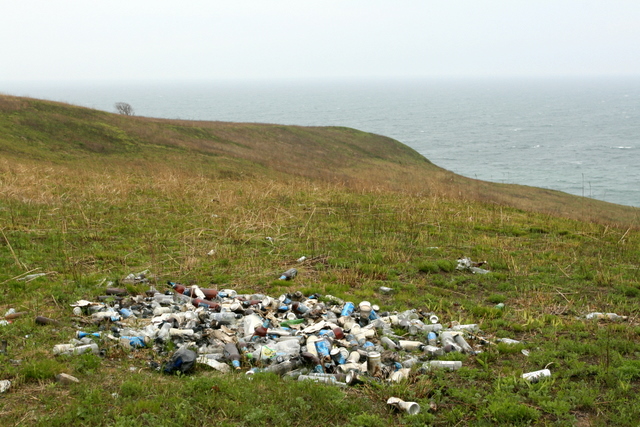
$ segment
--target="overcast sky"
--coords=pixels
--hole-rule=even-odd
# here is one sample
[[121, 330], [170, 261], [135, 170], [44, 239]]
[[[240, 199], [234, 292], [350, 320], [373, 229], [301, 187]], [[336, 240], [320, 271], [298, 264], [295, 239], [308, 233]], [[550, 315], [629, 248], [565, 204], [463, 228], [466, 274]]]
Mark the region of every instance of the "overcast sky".
[[640, 75], [640, 0], [600, 0], [437, 0], [227, 0], [0, 0], [0, 81], [101, 80], [209, 80], [235, 78], [287, 78], [483, 76]]

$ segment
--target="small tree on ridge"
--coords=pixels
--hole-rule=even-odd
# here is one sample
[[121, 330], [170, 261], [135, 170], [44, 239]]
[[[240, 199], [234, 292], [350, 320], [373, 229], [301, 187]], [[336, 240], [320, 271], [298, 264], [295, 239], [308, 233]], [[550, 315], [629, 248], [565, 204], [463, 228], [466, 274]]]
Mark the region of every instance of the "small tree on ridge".
[[124, 115], [133, 116], [134, 112], [133, 108], [130, 104], [123, 102], [118, 102], [113, 105], [118, 113]]

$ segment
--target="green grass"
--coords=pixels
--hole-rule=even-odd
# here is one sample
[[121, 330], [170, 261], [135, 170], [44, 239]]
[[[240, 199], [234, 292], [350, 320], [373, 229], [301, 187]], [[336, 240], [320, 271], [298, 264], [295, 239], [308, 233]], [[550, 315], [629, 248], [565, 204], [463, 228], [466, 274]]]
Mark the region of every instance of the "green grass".
[[[56, 425], [277, 425], [634, 425], [640, 417], [640, 327], [638, 320], [640, 289], [640, 234], [632, 222], [611, 223], [606, 215], [589, 222], [451, 195], [445, 181], [432, 180], [433, 189], [421, 193], [406, 179], [438, 174], [437, 168], [390, 140], [347, 129], [174, 122], [116, 116], [90, 110], [0, 96], [0, 193], [0, 316], [10, 308], [29, 313], [0, 329], [0, 339], [8, 341], [8, 353], [0, 356], [0, 379], [11, 379], [13, 389], [0, 396], [1, 424]], [[487, 340], [504, 337], [522, 340], [521, 345], [489, 345], [477, 356], [449, 355], [464, 360], [461, 371], [413, 374], [408, 381], [391, 385], [370, 384], [346, 389], [289, 381], [269, 375], [221, 375], [200, 366], [191, 376], [163, 376], [146, 367], [149, 360], [161, 361], [151, 348], [128, 353], [105, 343], [106, 356], [53, 357], [53, 345], [68, 341], [80, 326], [72, 317], [70, 303], [103, 294], [106, 283], [148, 269], [158, 289], [168, 280], [276, 295], [300, 289], [355, 301], [366, 299], [386, 310], [417, 309], [436, 312], [442, 322], [479, 323]], [[327, 153], [305, 156], [294, 150], [285, 160], [290, 170], [278, 169], [265, 153], [276, 140], [293, 146], [306, 140], [303, 153], [316, 145]], [[384, 404], [390, 395], [419, 402], [424, 410], [413, 417], [393, 411]], [[476, 275], [454, 269], [460, 256], [486, 261], [491, 274]], [[614, 312], [630, 317], [625, 323], [587, 321], [579, 317], [591, 311]], [[548, 366], [553, 377], [535, 384], [521, 380], [519, 375]], [[53, 379], [61, 371], [79, 377], [80, 385], [61, 385]], [[276, 280], [279, 273], [295, 265], [300, 273], [291, 283]], [[61, 326], [39, 326], [32, 321], [37, 314], [61, 320]], [[498, 200], [515, 187], [492, 187]], [[347, 142], [351, 144], [342, 159], [334, 153]], [[31, 273], [47, 273], [31, 281], [18, 280]], [[395, 289], [389, 296], [378, 292], [380, 285]], [[613, 212], [637, 212], [605, 204]], [[304, 254], [309, 259], [301, 266], [294, 261]], [[454, 182], [456, 191], [468, 184], [462, 180]], [[412, 171], [402, 178], [402, 164]]]

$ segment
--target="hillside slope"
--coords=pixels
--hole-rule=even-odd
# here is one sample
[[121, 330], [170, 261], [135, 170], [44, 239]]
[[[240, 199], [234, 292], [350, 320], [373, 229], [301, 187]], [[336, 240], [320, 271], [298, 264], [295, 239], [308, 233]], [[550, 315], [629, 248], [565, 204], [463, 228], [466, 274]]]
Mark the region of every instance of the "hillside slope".
[[203, 164], [199, 170], [219, 177], [236, 178], [248, 175], [255, 175], [301, 178], [339, 183], [355, 188], [401, 191], [422, 195], [436, 195], [506, 205], [525, 210], [545, 213], [577, 219], [635, 227], [640, 225], [639, 209], [617, 205], [555, 191], [518, 185], [491, 183], [462, 177], [434, 165], [414, 150], [393, 139], [348, 128], [332, 127], [308, 127], [245, 123], [205, 122], [170, 120], [125, 116], [59, 103], [9, 96], [0, 96], [0, 152], [5, 157], [21, 161], [65, 163], [96, 162], [103, 165], [141, 160], [152, 161], [160, 168], [178, 164], [189, 165]]

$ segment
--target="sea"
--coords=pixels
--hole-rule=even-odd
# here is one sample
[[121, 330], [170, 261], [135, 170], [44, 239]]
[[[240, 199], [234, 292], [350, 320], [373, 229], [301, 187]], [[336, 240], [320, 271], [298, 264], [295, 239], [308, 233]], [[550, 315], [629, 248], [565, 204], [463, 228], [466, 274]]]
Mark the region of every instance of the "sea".
[[318, 126], [344, 126], [391, 137], [409, 146], [438, 166], [464, 176], [481, 180], [546, 188], [623, 205], [640, 207], [640, 76], [611, 78], [417, 79], [265, 80], [127, 82], [24, 82], [0, 83], [0, 93], [59, 101], [115, 113], [114, 103], [125, 102], [132, 106], [137, 116], [193, 120], [244, 122]]

